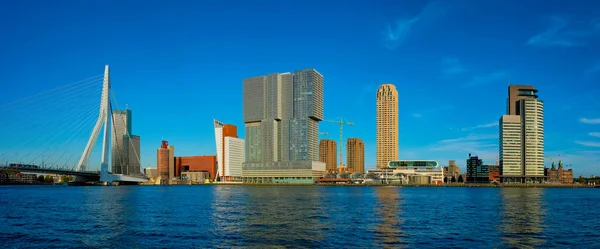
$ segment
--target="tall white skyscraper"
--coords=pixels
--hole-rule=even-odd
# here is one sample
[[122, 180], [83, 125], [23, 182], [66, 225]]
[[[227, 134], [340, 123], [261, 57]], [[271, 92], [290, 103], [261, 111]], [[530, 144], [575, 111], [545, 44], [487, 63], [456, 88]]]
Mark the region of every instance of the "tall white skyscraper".
[[538, 99], [537, 91], [533, 86], [509, 85], [508, 92], [507, 115], [503, 115], [500, 120], [499, 132], [500, 137], [499, 142], [500, 176], [502, 181], [508, 183], [540, 183], [544, 181], [544, 108], [543, 101]]

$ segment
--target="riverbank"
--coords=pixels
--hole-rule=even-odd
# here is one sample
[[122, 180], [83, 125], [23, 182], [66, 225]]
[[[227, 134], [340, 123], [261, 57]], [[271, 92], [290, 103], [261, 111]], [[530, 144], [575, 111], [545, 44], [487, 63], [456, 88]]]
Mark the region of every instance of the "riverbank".
[[[206, 184], [197, 184], [200, 185], [227, 185], [231, 186], [235, 185], [237, 186], [241, 185], [248, 186], [328, 186], [351, 187], [473, 187], [494, 188], [498, 187], [511, 188], [593, 188], [597, 187], [593, 185], [571, 184], [443, 184], [439, 185], [433, 184], [314, 184], [310, 185], [304, 184], [283, 184], [261, 183], [208, 183]], [[188, 184], [181, 184], [184, 185], [190, 185]]]

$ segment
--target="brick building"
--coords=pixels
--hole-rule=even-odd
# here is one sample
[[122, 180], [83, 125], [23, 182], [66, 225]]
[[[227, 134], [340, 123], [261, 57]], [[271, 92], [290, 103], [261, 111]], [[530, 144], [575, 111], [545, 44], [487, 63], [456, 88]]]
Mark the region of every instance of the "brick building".
[[213, 155], [208, 156], [193, 156], [179, 157], [175, 157], [175, 173], [176, 177], [181, 177], [182, 172], [199, 172], [201, 171], [208, 172], [210, 179], [214, 179], [216, 175], [217, 169], [217, 157]]

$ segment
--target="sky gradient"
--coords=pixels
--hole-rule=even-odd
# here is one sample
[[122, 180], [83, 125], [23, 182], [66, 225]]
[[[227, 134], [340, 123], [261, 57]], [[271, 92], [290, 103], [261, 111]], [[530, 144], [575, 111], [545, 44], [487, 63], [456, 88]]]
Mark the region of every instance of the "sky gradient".
[[[400, 159], [434, 159], [444, 165], [452, 158], [463, 168], [469, 152], [479, 156], [494, 164], [498, 153], [498, 119], [505, 113], [508, 82], [534, 85], [545, 104], [545, 157], [560, 158], [573, 168], [576, 176], [600, 173], [600, 1], [351, 1], [242, 1], [23, 1], [0, 2], [0, 42], [1, 104], [103, 73], [104, 64], [110, 64], [112, 87], [120, 105], [128, 104], [133, 113], [133, 133], [141, 136], [142, 167], [156, 167], [156, 150], [162, 138], [175, 146], [176, 156], [215, 154], [213, 119], [237, 125], [240, 137], [244, 137], [242, 115], [242, 79], [250, 77], [313, 67], [325, 76], [325, 119], [343, 118], [356, 124], [344, 129], [344, 137], [358, 137], [365, 141], [365, 168], [375, 168], [375, 94], [380, 84], [393, 82], [399, 91]], [[328, 138], [339, 139], [339, 125], [321, 122], [320, 131], [329, 132]]]

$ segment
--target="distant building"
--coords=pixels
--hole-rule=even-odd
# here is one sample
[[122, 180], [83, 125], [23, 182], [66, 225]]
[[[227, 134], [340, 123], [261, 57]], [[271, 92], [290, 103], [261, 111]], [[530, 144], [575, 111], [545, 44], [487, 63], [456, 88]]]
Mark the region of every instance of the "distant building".
[[510, 85], [508, 89], [507, 114], [502, 116], [499, 121], [500, 125], [500, 140], [499, 144], [500, 164], [500, 177], [502, 182], [511, 183], [540, 183], [545, 181], [544, 170], [544, 108], [543, 101], [538, 99], [537, 90], [532, 86]]
[[144, 175], [149, 178], [152, 179], [156, 179], [158, 176], [158, 172], [157, 168], [149, 168], [149, 167], [144, 169]]
[[126, 168], [122, 168], [125, 170], [122, 174], [131, 175], [138, 175], [141, 173], [140, 169], [141, 165], [140, 160], [140, 137], [135, 135], [127, 136], [126, 134], [123, 138], [123, 147], [125, 152], [126, 152], [124, 160], [127, 162]]
[[387, 182], [387, 183], [404, 184], [439, 184], [443, 183], [443, 172], [436, 161], [430, 160], [399, 160], [395, 161], [390, 161], [387, 167], [382, 169], [373, 169], [367, 170], [366, 179], [373, 175], [382, 183]]
[[217, 175], [227, 180], [233, 180], [242, 176], [242, 165], [244, 160], [245, 150], [245, 144], [243, 139], [238, 138], [237, 133], [237, 126], [229, 124], [224, 124], [218, 120], [214, 120], [214, 124], [217, 153], [217, 169], [218, 167]]
[[456, 164], [455, 160], [449, 160], [449, 165], [445, 167], [443, 167], [444, 181], [445, 182], [451, 182], [451, 181], [453, 177], [456, 182], [460, 174], [460, 169]]
[[160, 177], [160, 184], [170, 184], [174, 176], [174, 146], [169, 146], [167, 141], [163, 140], [161, 143], [161, 147], [157, 150], [157, 177]]
[[347, 141], [347, 160], [346, 160], [349, 173], [364, 173], [364, 143], [361, 139], [357, 138], [348, 138]]
[[128, 108], [124, 110], [113, 110], [112, 114], [114, 131], [113, 130], [112, 145], [112, 173], [116, 174], [133, 175], [138, 175], [141, 173], [140, 168], [140, 137], [132, 134], [132, 111]]
[[187, 172], [207, 172], [210, 179], [215, 179], [217, 172], [217, 156], [186, 156], [184, 157], [175, 157], [175, 177], [182, 177], [182, 173]]
[[376, 164], [377, 169], [386, 168], [390, 161], [398, 160], [399, 147], [398, 114], [398, 93], [395, 86], [392, 84], [382, 84], [377, 91], [376, 100]]
[[328, 173], [332, 173], [336, 171], [337, 163], [337, 148], [336, 141], [328, 139], [321, 139], [319, 145], [319, 159], [320, 161], [325, 163], [326, 165], [326, 169]]
[[563, 169], [563, 165], [562, 161], [559, 161], [559, 165], [557, 169], [556, 166], [554, 162], [553, 162], [551, 167], [550, 169], [546, 169], [547, 181], [547, 182], [552, 183], [572, 184], [573, 182], [573, 170], [571, 169], [567, 170]]
[[478, 158], [478, 156], [472, 156], [469, 153], [469, 159], [467, 160], [466, 175], [466, 183], [489, 183], [489, 165], [483, 165], [483, 160]]
[[127, 170], [128, 161], [127, 160], [127, 152], [123, 146], [124, 143], [123, 138], [131, 135], [132, 129], [132, 114], [130, 108], [125, 110], [112, 110], [113, 130], [113, 135], [111, 144], [112, 146], [112, 172], [115, 174], [126, 174]]
[[182, 172], [181, 174], [181, 178], [184, 180], [197, 183], [204, 183], [208, 180], [210, 180], [210, 177], [208, 172], [202, 171], [190, 171], [186, 172]]
[[500, 170], [499, 165], [489, 165], [489, 181], [492, 182], [500, 182]]

